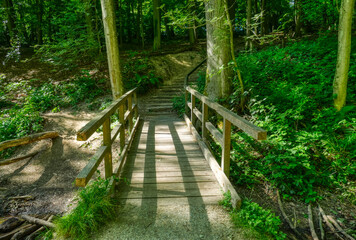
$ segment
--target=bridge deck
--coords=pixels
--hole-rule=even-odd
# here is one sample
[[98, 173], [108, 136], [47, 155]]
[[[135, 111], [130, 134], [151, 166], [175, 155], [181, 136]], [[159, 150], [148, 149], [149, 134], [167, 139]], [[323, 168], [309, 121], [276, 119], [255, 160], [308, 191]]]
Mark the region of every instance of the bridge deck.
[[217, 204], [222, 197], [222, 193], [219, 185], [214, 175], [204, 157], [200, 149], [198, 144], [182, 120], [172, 114], [162, 114], [160, 115], [150, 116], [141, 124], [131, 148], [123, 174], [124, 182], [120, 184], [118, 197], [121, 201], [134, 204], [142, 204], [142, 202], [162, 204], [164, 205], [171, 204]]

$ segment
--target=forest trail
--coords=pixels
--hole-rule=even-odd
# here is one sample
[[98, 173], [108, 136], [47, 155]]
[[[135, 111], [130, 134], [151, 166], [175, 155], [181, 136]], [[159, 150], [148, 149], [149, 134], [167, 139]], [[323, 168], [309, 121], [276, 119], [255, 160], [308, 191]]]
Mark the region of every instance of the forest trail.
[[178, 118], [172, 110], [172, 97], [183, 93], [184, 78], [192, 67], [187, 67], [177, 72], [170, 82], [159, 89], [148, 98], [140, 101], [144, 103], [144, 120], [137, 132], [123, 171], [123, 181], [117, 188], [117, 198], [120, 204], [119, 212], [115, 220], [92, 238], [95, 239], [241, 239], [245, 239], [239, 229], [234, 228], [229, 215], [218, 203], [223, 197], [222, 191], [214, 175], [205, 159], [199, 146], [183, 120]]

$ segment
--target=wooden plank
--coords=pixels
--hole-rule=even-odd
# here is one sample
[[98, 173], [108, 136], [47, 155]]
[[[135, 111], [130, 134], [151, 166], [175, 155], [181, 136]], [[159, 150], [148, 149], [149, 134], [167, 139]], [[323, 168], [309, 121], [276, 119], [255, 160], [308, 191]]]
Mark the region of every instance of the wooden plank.
[[155, 177], [185, 177], [204, 176], [211, 176], [212, 174], [213, 173], [209, 170], [210, 171], [203, 170], [205, 171], [191, 171], [183, 172], [179, 171], [173, 172], [150, 172], [146, 173], [140, 172], [133, 172], [132, 175], [133, 178], [142, 177], [154, 178]]
[[224, 172], [227, 178], [229, 178], [230, 172], [230, 160], [231, 140], [231, 123], [226, 119], [224, 119], [223, 126], [223, 136], [222, 155], [222, 159], [221, 163], [222, 165], [222, 169]]
[[123, 204], [124, 203], [136, 206], [140, 206], [143, 204], [147, 205], [160, 206], [168, 206], [175, 205], [173, 206], [186, 205], [192, 206], [211, 205], [217, 205], [219, 201], [224, 197], [220, 196], [200, 196], [198, 197], [186, 197], [164, 198], [152, 198], [140, 199], [142, 198], [136, 199], [121, 199], [120, 198], [119, 203]]
[[134, 115], [137, 120], [138, 117], [138, 106], [137, 108], [138, 103], [137, 96], [137, 92], [135, 91], [133, 95], [134, 97], [134, 107], [133, 107], [135, 114]]
[[125, 192], [120, 192], [117, 197], [119, 199], [126, 198], [124, 199], [143, 198], [141, 199], [150, 198], [164, 198], [185, 197], [191, 197], [212, 196], [221, 196], [220, 190], [218, 189], [197, 189], [195, 190], [191, 190], [187, 191], [183, 190], [167, 191], [163, 190], [149, 191], [131, 191], [125, 194]]
[[133, 89], [129, 91], [118, 99], [113, 102], [108, 108], [104, 110], [95, 117], [88, 123], [77, 132], [77, 140], [80, 141], [85, 141], [103, 124], [105, 120], [111, 116], [124, 102], [127, 98], [129, 96], [134, 92], [136, 91], [136, 88]]
[[[122, 127], [120, 133], [120, 151], [122, 152], [124, 150], [125, 144], [125, 127]], [[124, 104], [121, 104], [119, 107], [119, 121], [122, 126], [125, 126], [124, 108]]]
[[144, 191], [148, 190], [148, 191], [153, 189], [160, 190], [180, 190], [178, 191], [186, 190], [207, 189], [220, 189], [220, 185], [215, 181], [214, 182], [210, 181], [212, 182], [195, 182], [167, 183], [132, 183], [128, 185], [127, 184], [123, 182], [119, 184], [119, 188], [121, 187], [122, 191], [126, 191], [130, 190], [137, 191], [144, 190]]
[[194, 114], [200, 121], [201, 123], [202, 119], [202, 113], [196, 108], [193, 109]]
[[103, 126], [103, 145], [107, 147], [107, 152], [105, 155], [104, 168], [105, 166], [105, 178], [110, 178], [112, 175], [112, 159], [111, 140], [111, 133], [110, 122], [111, 124], [110, 118], [108, 118], [104, 121]]
[[111, 143], [112, 143], [114, 142], [121, 131], [123, 129], [120, 129], [124, 127], [123, 126], [122, 124], [118, 124], [112, 131], [111, 138]]
[[223, 135], [212, 123], [208, 122], [206, 122], [206, 127], [212, 135], [221, 146], [223, 146], [224, 141], [223, 140]]
[[193, 135], [196, 139], [198, 143], [202, 150], [203, 154], [208, 162], [214, 174], [220, 185], [223, 189], [226, 192], [230, 191], [231, 197], [231, 202], [233, 207], [239, 209], [241, 206], [241, 199], [239, 195], [237, 193], [235, 189], [229, 180], [221, 169], [219, 165], [207, 146], [206, 145], [202, 140], [195, 128], [193, 128], [191, 123], [189, 119], [185, 114], [184, 117], [187, 124], [190, 128]]
[[[215, 176], [211, 175], [207, 176], [203, 176], [185, 177], [180, 176], [174, 177], [156, 177], [152, 178], [148, 177], [130, 177], [129, 179], [130, 183], [143, 183], [147, 184], [152, 183], [186, 183], [193, 182], [191, 183], [202, 182], [209, 182], [216, 181], [216, 180]], [[125, 175], [122, 176], [125, 177]]]
[[202, 165], [204, 166], [199, 165], [195, 165], [193, 166], [189, 165], [181, 166], [178, 164], [175, 165], [177, 166], [157, 166], [149, 167], [145, 166], [141, 167], [131, 167], [131, 168], [124, 171], [125, 172], [145, 173], [165, 172], [177, 172], [182, 171], [180, 172], [191, 171], [210, 171], [210, 167], [207, 165]]
[[190, 114], [191, 118], [191, 121], [193, 125], [196, 123], [196, 117], [194, 113], [194, 110], [196, 106], [196, 99], [195, 95], [191, 94], [191, 116]]
[[110, 149], [106, 146], [101, 146], [91, 159], [90, 159], [88, 163], [81, 171], [78, 175], [76, 179], [76, 186], [81, 187], [85, 187], [86, 185], [89, 181], [104, 157], [107, 152]]
[[208, 121], [208, 108], [207, 104], [203, 103], [202, 110], [202, 121], [201, 119], [202, 125], [202, 137], [203, 141], [205, 141], [207, 137], [207, 133], [208, 133], [207, 131], [206, 124]]
[[59, 136], [58, 132], [52, 131], [47, 131], [49, 132], [45, 132], [33, 134], [28, 136], [16, 139], [4, 141], [0, 143], [0, 151], [2, 151], [8, 148], [28, 144], [45, 139], [51, 138], [55, 138]]
[[[187, 105], [189, 108], [190, 109], [192, 109], [192, 103], [190, 102], [188, 102]], [[188, 109], [188, 111], [189, 111], [189, 110]]]
[[267, 132], [261, 128], [256, 126], [245, 119], [239, 116], [235, 113], [225, 108], [219, 104], [213, 101], [207, 97], [201, 94], [195, 90], [190, 87], [186, 87], [186, 90], [206, 104], [211, 108], [213, 109], [224, 118], [228, 120], [234, 125], [242, 130], [254, 138], [258, 140], [265, 140], [267, 137]]

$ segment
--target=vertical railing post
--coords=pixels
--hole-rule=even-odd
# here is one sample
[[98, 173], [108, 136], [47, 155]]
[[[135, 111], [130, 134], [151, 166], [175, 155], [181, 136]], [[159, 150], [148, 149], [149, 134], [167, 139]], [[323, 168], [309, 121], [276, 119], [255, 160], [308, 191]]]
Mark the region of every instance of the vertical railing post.
[[185, 86], [185, 113], [188, 117], [189, 106], [188, 108], [188, 95], [189, 97], [188, 92]]
[[111, 117], [107, 118], [103, 124], [103, 140], [104, 146], [106, 146], [109, 148], [105, 156], [105, 164], [104, 162], [105, 168], [105, 178], [108, 178], [112, 176], [112, 160], [111, 141], [111, 133], [110, 122], [110, 118]]
[[203, 141], [206, 141], [207, 136], [207, 132], [206, 123], [208, 119], [208, 106], [207, 104], [203, 102], [202, 109], [202, 137]]
[[134, 93], [133, 92], [134, 96], [135, 110], [135, 119], [139, 118], [138, 117], [138, 105], [137, 94], [136, 89]]
[[223, 127], [223, 135], [222, 162], [221, 160], [222, 165], [222, 169], [227, 177], [229, 177], [230, 165], [230, 157], [231, 139], [231, 122], [224, 118]]
[[129, 131], [131, 134], [133, 127], [133, 118], [132, 103], [132, 95], [131, 95], [129, 96], [128, 97], [128, 109], [129, 113], [130, 113], [128, 117], [129, 119], [128, 118], [129, 124]]
[[191, 94], [191, 118], [192, 125], [195, 127], [196, 117], [194, 113], [194, 109], [196, 105], [196, 98], [194, 94]]
[[120, 151], [122, 152], [124, 148], [125, 144], [125, 127], [126, 123], [125, 125], [124, 114], [124, 103], [123, 101], [119, 107], [119, 121], [121, 125], [120, 136]]

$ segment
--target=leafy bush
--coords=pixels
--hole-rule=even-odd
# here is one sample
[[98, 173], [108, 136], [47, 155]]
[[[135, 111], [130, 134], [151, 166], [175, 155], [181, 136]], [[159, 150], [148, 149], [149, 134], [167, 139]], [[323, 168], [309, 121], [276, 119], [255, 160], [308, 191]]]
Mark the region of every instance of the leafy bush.
[[79, 192], [77, 200], [77, 205], [70, 213], [55, 221], [56, 231], [60, 236], [69, 237], [73, 239], [84, 239], [88, 238], [89, 234], [96, 231], [111, 219], [115, 218], [115, 214], [116, 207], [113, 203], [108, 193], [108, 188], [110, 179], [105, 179], [99, 178], [90, 184]]
[[[319, 197], [315, 189], [320, 186], [329, 187], [341, 187], [356, 181], [356, 148], [354, 143], [356, 138], [356, 54], [352, 55], [349, 78], [347, 104], [339, 113], [332, 106], [332, 85], [336, 61], [337, 41], [336, 37], [323, 37], [315, 41], [304, 41], [296, 43], [285, 48], [273, 47], [257, 53], [240, 55], [237, 59], [238, 67], [242, 74], [248, 94], [247, 108], [251, 121], [268, 131], [268, 140], [260, 145], [259, 149], [251, 145], [254, 141], [250, 139], [246, 142], [247, 137], [235, 136], [235, 143], [245, 141], [245, 145], [234, 146], [234, 156], [235, 161], [232, 165], [232, 178], [238, 183], [250, 183], [256, 181], [267, 180], [284, 192], [284, 197], [299, 196], [307, 202], [314, 201]], [[239, 104], [239, 96], [238, 81], [234, 85], [234, 93], [229, 100], [230, 108], [237, 111]], [[355, 40], [351, 49], [356, 49]]]

